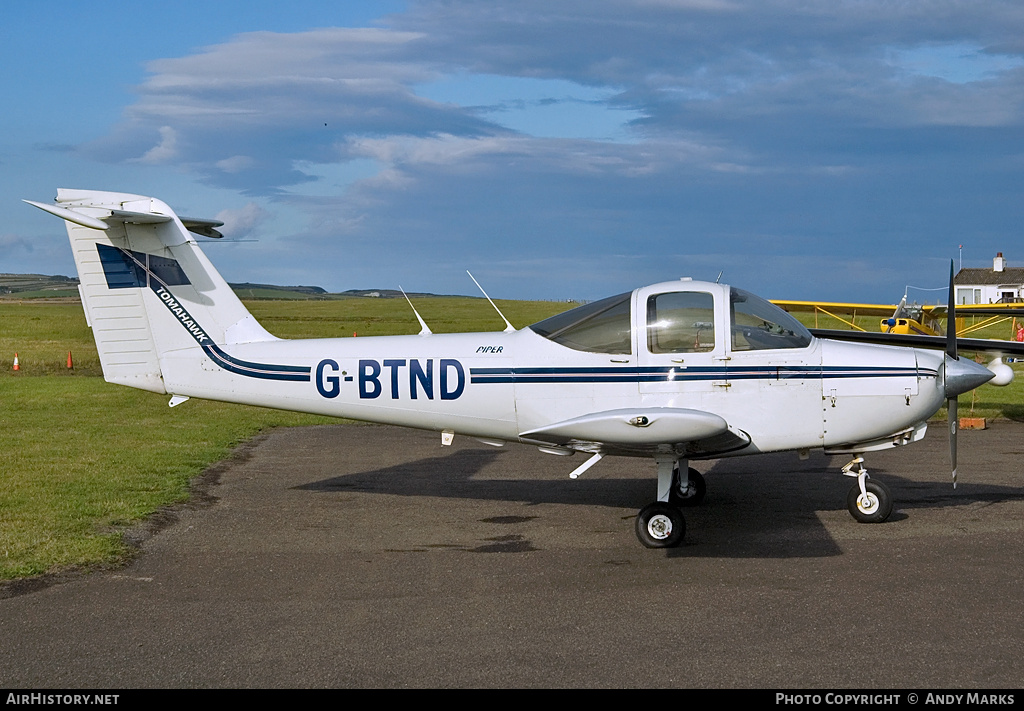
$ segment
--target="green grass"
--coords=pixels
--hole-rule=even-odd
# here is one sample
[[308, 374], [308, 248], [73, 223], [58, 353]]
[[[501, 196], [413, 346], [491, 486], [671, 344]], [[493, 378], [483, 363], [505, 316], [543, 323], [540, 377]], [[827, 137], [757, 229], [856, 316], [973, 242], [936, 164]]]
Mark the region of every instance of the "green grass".
[[11, 374], [14, 355], [18, 354], [22, 375], [46, 375], [67, 374], [67, 356], [71, 351], [74, 368], [73, 374], [100, 376], [102, 372], [91, 331], [86, 324], [81, 304], [76, 301], [53, 303], [0, 301], [0, 376]]

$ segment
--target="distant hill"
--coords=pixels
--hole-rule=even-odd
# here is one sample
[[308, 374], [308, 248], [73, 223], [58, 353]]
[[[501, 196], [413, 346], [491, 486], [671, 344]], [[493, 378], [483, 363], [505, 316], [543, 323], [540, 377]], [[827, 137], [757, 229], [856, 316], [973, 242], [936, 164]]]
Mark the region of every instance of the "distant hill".
[[[398, 290], [388, 289], [366, 290], [348, 290], [339, 294], [341, 296], [350, 296], [380, 298], [404, 298], [403, 293]], [[447, 295], [441, 295], [425, 292], [405, 292], [410, 297], [426, 297], [449, 296]]]
[[[245, 299], [333, 299], [358, 297], [371, 298], [402, 298], [402, 292], [392, 289], [354, 289], [339, 293], [331, 293], [318, 286], [285, 286], [251, 283], [229, 283], [239, 297]], [[78, 297], [79, 278], [60, 275], [51, 276], [34, 274], [0, 274], [0, 298], [57, 298]], [[409, 292], [409, 296], [424, 297], [435, 296], [434, 294], [419, 292]]]
[[[320, 299], [325, 300], [351, 298], [402, 298], [402, 291], [391, 289], [353, 289], [338, 293], [331, 293], [320, 287], [314, 286], [283, 286], [247, 283], [230, 283], [231, 288], [243, 299]], [[436, 295], [422, 292], [408, 292], [409, 296], [427, 297]]]
[[50, 276], [35, 274], [14, 274], [2, 273], [0, 277], [0, 296], [7, 295], [15, 295], [21, 298], [52, 297], [78, 296], [78, 279], [61, 275]]
[[317, 286], [285, 286], [251, 283], [229, 283], [229, 285], [240, 298], [257, 299], [322, 299], [333, 298], [326, 290]]

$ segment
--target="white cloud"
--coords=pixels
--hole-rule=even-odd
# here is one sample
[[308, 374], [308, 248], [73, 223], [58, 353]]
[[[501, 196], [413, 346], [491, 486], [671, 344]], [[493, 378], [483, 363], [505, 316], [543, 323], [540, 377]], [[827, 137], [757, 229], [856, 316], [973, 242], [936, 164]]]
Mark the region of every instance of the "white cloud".
[[32, 240], [13, 234], [0, 234], [0, 248], [5, 252], [21, 251], [22, 252], [33, 252], [33, 246]]
[[170, 162], [178, 156], [178, 151], [177, 146], [178, 138], [176, 130], [170, 126], [162, 126], [159, 128], [160, 138], [160, 142], [155, 146], [147, 151], [138, 161], [145, 164], [158, 164]]
[[217, 214], [216, 219], [222, 221], [224, 225], [220, 230], [227, 238], [238, 239], [250, 236], [264, 223], [271, 218], [271, 214], [255, 202], [251, 202], [238, 209], [226, 209]]
[[249, 169], [256, 165], [256, 160], [250, 156], [237, 155], [216, 162], [216, 166], [223, 171], [227, 173], [239, 173]]

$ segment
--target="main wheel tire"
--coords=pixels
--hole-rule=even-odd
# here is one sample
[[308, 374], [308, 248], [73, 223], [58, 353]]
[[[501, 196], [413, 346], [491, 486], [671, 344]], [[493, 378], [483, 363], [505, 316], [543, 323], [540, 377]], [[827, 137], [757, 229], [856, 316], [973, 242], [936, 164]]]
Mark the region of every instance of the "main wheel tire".
[[866, 499], [862, 496], [859, 484], [855, 484], [848, 494], [847, 501], [848, 509], [855, 520], [862, 523], [882, 523], [890, 516], [893, 506], [893, 499], [887, 486], [881, 482], [873, 479], [868, 479], [865, 483]]
[[670, 503], [678, 507], [695, 507], [701, 505], [705, 497], [707, 488], [705, 479], [701, 473], [690, 466], [688, 469], [689, 484], [687, 493], [681, 493], [678, 486], [679, 474], [678, 470], [674, 473], [672, 486], [670, 492], [669, 504]]
[[666, 548], [678, 546], [682, 541], [685, 535], [685, 519], [676, 506], [666, 502], [655, 502], [643, 508], [639, 513], [636, 520], [636, 533], [641, 543], [648, 548]]

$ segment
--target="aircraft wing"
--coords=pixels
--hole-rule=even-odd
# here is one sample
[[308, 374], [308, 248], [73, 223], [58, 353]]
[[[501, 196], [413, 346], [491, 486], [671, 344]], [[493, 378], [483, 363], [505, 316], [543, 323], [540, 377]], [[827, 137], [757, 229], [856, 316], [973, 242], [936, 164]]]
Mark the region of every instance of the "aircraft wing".
[[[810, 331], [815, 337], [849, 341], [944, 350], [947, 344], [945, 337], [908, 334], [900, 334], [811, 328]], [[984, 353], [996, 356], [1005, 356], [1024, 357], [1024, 342], [1007, 341], [988, 339], [957, 338], [958, 350]], [[958, 315], [962, 312], [958, 306], [956, 310]]]
[[817, 314], [823, 314], [837, 320], [858, 331], [866, 330], [856, 323], [856, 317], [861, 316], [892, 317], [899, 307], [898, 305], [848, 303], [844, 302], [821, 302], [782, 300], [771, 300], [773, 304], [788, 312], [801, 313], [815, 313], [815, 323], [817, 323]]
[[613, 454], [622, 453], [657, 452], [670, 445], [672, 451], [694, 457], [713, 455], [740, 449], [750, 444], [750, 438], [743, 432], [731, 427], [721, 416], [705, 411], [680, 408], [638, 408], [613, 410], [593, 413], [548, 425], [521, 433], [520, 439], [575, 449]]
[[816, 311], [827, 313], [832, 312], [847, 314], [887, 316], [892, 316], [897, 308], [897, 304], [886, 305], [882, 304], [867, 304], [840, 302], [819, 302], [784, 300], [773, 300], [772, 303], [788, 312], [803, 312], [812, 313]]
[[[846, 314], [886, 316], [892, 316], [899, 305], [850, 303], [846, 302], [823, 302], [780, 300], [771, 300], [772, 303], [789, 312], [804, 313], [822, 312], [827, 314], [831, 312]], [[1024, 303], [994, 303], [993, 304], [957, 305], [956, 309], [958, 316], [967, 315], [986, 315], [990, 316], [1005, 315], [1024, 315]], [[947, 309], [945, 304], [937, 305], [919, 305], [923, 312], [935, 318], [945, 318]]]
[[[956, 305], [956, 312], [958, 317], [967, 315], [978, 316], [1011, 316], [1024, 315], [1024, 304], [1016, 303], [992, 303], [994, 304]], [[944, 305], [928, 305], [921, 307], [924, 311], [935, 318], [946, 318], [948, 306]]]

